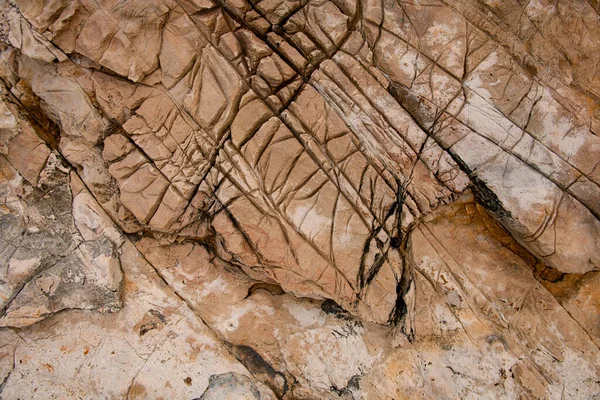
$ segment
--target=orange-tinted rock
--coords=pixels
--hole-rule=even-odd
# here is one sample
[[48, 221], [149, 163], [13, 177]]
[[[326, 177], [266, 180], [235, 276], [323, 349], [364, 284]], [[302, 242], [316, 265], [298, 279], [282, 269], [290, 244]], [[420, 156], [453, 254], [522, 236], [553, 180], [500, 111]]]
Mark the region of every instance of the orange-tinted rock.
[[600, 107], [598, 1], [489, 1], [217, 0], [90, 1], [18, 0], [0, 2], [0, 235], [0, 333], [8, 344], [0, 349], [0, 391], [3, 397], [49, 397], [265, 398], [593, 398], [599, 395], [597, 273], [600, 265]]

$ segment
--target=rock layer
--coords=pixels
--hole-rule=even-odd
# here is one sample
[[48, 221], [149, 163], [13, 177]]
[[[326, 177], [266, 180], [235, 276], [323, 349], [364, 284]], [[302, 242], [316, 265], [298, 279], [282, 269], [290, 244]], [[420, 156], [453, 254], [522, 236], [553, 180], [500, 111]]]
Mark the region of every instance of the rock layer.
[[0, 391], [3, 397], [278, 398], [592, 398], [600, 395], [597, 271], [600, 267], [600, 8], [596, 1], [402, 1], [341, 0], [259, 1], [183, 0], [115, 1], [1, 0], [0, 91]]

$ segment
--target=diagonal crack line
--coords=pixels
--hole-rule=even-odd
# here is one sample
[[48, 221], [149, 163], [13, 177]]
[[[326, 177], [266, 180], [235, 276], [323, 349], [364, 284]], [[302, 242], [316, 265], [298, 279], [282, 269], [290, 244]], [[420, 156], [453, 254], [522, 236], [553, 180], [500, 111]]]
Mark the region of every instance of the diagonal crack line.
[[[311, 67], [307, 71], [303, 71], [296, 67], [292, 60], [276, 46], [272, 44], [270, 40], [261, 32], [249, 24], [233, 10], [222, 0], [214, 0], [223, 10], [226, 14], [242, 26], [254, 33], [258, 37], [292, 69], [302, 78], [304, 82], [308, 82], [311, 78], [314, 71], [318, 70], [323, 61], [333, 58], [337, 52], [341, 50], [354, 32], [359, 32], [356, 28], [361, 19], [362, 13], [362, 5], [358, 1], [357, 9], [348, 26], [348, 29], [341, 41], [332, 51], [328, 52], [322, 48], [322, 47], [317, 41], [313, 41], [316, 46], [325, 54], [322, 58], [315, 63], [307, 54], [292, 41], [288, 40], [284, 37], [280, 36], [289, 45], [301, 53]], [[271, 25], [268, 32], [273, 32]], [[264, 18], [263, 14], [257, 11], [260, 15]]]
[[[223, 347], [232, 358], [232, 359], [237, 360], [235, 353], [233, 352], [231, 343], [221, 334], [216, 330], [212, 328], [210, 324], [205, 321], [203, 317], [199, 314], [194, 306], [187, 299], [180, 295], [178, 291], [170, 285], [168, 281], [162, 273], [150, 262], [133, 241], [131, 242], [137, 250], [140, 257], [154, 270], [161, 281], [181, 302], [187, 306], [190, 310], [206, 327], [223, 346]], [[250, 371], [244, 366], [256, 381], [263, 382]]]
[[276, 46], [271, 43], [265, 35], [255, 28], [249, 24], [233, 10], [229, 7], [226, 4], [223, 0], [214, 0], [224, 12], [231, 18], [239, 24], [253, 33], [256, 37], [261, 39], [270, 49], [288, 64], [288, 66], [296, 72], [300, 76], [306, 81], [307, 79], [306, 74], [295, 66], [291, 59]]

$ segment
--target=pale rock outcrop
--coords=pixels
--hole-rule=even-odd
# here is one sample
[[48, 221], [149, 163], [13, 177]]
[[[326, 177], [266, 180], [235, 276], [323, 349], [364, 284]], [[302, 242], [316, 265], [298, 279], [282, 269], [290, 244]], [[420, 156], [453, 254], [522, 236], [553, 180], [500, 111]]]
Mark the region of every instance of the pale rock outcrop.
[[96, 1], [80, 0], [0, 0], [0, 274], [0, 392], [3, 397], [212, 398], [286, 399], [509, 398], [593, 398], [600, 395], [600, 294], [596, 290], [600, 265], [600, 4], [597, 0], [503, 1], [205, 0]]

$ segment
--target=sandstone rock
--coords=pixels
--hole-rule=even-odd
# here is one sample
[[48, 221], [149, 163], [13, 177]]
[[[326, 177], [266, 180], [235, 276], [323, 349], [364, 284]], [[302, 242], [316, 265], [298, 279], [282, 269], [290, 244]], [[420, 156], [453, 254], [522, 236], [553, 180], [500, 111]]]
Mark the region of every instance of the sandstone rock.
[[118, 398], [148, 398], [174, 396], [184, 398], [197, 398], [208, 388], [210, 376], [231, 372], [248, 376], [249, 372], [227, 352], [223, 345], [173, 291], [166, 286], [130, 243], [125, 241], [120, 259], [124, 269], [124, 307], [120, 312], [107, 314], [72, 311], [56, 315], [45, 321], [31, 327], [21, 329], [18, 336], [8, 329], [1, 332], [4, 349], [11, 349], [2, 354], [2, 360], [17, 360], [11, 373], [4, 379], [2, 396], [6, 398], [27, 397], [31, 398], [68, 397], [74, 393], [82, 396]]
[[331, 399], [428, 398], [593, 398], [600, 395], [599, 359], [600, 179], [599, 1], [440, 1], [390, 2], [339, 0], [181, 0], [119, 1], [0, 0], [0, 337], [0, 392], [2, 397]]
[[[7, 161], [1, 161], [5, 175], [3, 179], [4, 205], [9, 213], [2, 214], [2, 240], [5, 244], [2, 254], [3, 272], [0, 326], [23, 326], [32, 324], [56, 312], [66, 309], [91, 309], [116, 310], [121, 307], [120, 290], [122, 276], [120, 264], [116, 254], [120, 244], [121, 236], [110, 224], [96, 235], [81, 234], [77, 229], [78, 215], [71, 207], [72, 199], [68, 183], [68, 174], [59, 169], [62, 161], [55, 154], [51, 154], [38, 188], [29, 186]], [[99, 214], [88, 215], [87, 224], [98, 227], [104, 213], [98, 209]], [[97, 207], [95, 200], [88, 195], [87, 201]], [[80, 193], [79, 198], [80, 207], [84, 207], [82, 198]], [[24, 188], [26, 193], [17, 193]]]

